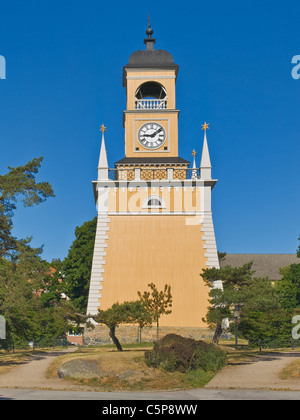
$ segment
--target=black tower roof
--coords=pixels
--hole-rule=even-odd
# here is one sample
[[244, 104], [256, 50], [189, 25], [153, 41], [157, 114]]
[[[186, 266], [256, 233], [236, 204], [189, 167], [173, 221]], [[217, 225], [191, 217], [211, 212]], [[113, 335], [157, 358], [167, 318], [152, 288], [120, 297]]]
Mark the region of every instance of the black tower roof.
[[156, 68], [171, 69], [175, 70], [177, 76], [179, 67], [176, 63], [175, 65], [172, 55], [168, 52], [164, 50], [154, 50], [154, 44], [156, 40], [152, 38], [153, 30], [150, 23], [150, 17], [149, 20], [148, 27], [145, 33], [149, 36], [144, 40], [146, 46], [146, 50], [140, 50], [136, 51], [129, 56], [129, 61], [127, 65], [123, 67], [123, 84], [125, 87], [125, 82], [126, 74], [125, 69], [130, 68]]

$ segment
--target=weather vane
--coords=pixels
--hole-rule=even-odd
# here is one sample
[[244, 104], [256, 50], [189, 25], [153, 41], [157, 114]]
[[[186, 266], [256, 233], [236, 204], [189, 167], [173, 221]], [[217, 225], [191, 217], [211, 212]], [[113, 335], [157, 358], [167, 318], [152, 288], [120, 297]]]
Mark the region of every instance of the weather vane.
[[195, 158], [196, 154], [196, 151], [194, 150], [193, 149], [192, 154]]

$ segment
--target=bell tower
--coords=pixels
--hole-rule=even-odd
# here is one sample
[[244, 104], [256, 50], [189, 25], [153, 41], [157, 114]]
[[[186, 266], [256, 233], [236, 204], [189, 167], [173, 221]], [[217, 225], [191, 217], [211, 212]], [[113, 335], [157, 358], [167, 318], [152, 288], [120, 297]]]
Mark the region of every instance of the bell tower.
[[153, 33], [149, 20], [148, 28], [146, 32], [148, 36], [144, 41], [147, 50], [137, 51], [130, 56], [128, 64], [123, 69], [123, 83], [126, 88], [127, 98], [127, 108], [124, 112], [125, 142], [125, 157], [139, 159], [153, 157], [159, 158], [158, 160], [165, 163], [169, 158], [178, 156], [178, 120], [179, 112], [176, 108], [175, 86], [179, 66], [174, 63], [171, 54], [164, 50], [154, 50], [155, 39], [151, 37]]
[[179, 111], [176, 107], [176, 82], [179, 68], [168, 51], [154, 49], [155, 41], [149, 19], [144, 49], [133, 52], [129, 58], [128, 64], [123, 67], [123, 85], [126, 89], [127, 101], [123, 116], [125, 139], [125, 156], [114, 164], [114, 168], [108, 168], [104, 138], [106, 129], [102, 124], [102, 139], [98, 169], [98, 179], [93, 181], [94, 193], [98, 214], [98, 218], [91, 277], [87, 314], [95, 314], [100, 309], [107, 309], [117, 302], [138, 300], [137, 292], [147, 291], [149, 283], [154, 283], [159, 290], [163, 289], [165, 284], [170, 284], [173, 301], [172, 314], [161, 317], [160, 324], [168, 332], [180, 327], [187, 330], [190, 336], [206, 327], [201, 319], [206, 315], [208, 304], [208, 289], [200, 276], [203, 268], [219, 266], [211, 208], [211, 192], [217, 181], [211, 177], [211, 164], [206, 133], [209, 126], [205, 123], [202, 127], [204, 131], [200, 167], [196, 163], [196, 151], [193, 151], [193, 164], [178, 155], [178, 125]]

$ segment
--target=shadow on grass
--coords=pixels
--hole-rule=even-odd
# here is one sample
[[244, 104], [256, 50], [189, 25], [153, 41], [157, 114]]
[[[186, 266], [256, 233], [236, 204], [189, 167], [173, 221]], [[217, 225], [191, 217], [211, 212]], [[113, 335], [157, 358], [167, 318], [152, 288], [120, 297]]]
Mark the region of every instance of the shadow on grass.
[[63, 351], [35, 351], [30, 352], [27, 351], [18, 353], [0, 353], [0, 367], [14, 367], [27, 364], [33, 361], [43, 360], [44, 358], [49, 356], [56, 357], [65, 354]]

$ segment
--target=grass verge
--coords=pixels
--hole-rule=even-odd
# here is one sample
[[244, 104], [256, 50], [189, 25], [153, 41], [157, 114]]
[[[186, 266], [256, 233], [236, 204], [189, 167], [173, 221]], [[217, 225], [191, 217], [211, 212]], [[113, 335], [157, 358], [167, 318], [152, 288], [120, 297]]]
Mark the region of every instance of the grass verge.
[[200, 370], [185, 373], [173, 372], [167, 372], [161, 369], [157, 369], [149, 367], [145, 364], [144, 354], [145, 350], [152, 348], [153, 343], [143, 343], [132, 345], [123, 345], [123, 352], [118, 352], [113, 346], [80, 348], [76, 352], [58, 357], [49, 367], [47, 371], [47, 378], [57, 378], [57, 373], [59, 366], [68, 361], [74, 359], [82, 359], [96, 362], [99, 370], [105, 372], [104, 376], [91, 379], [77, 379], [67, 378], [67, 380], [77, 385], [81, 388], [84, 387], [91, 390], [98, 391], [112, 391], [116, 390], [131, 391], [165, 390], [178, 389], [186, 389], [201, 388], [215, 376], [211, 373]]
[[280, 379], [284, 379], [297, 378], [299, 379], [300, 373], [300, 360], [296, 360], [296, 361], [289, 363], [285, 368], [281, 370], [280, 375]]

